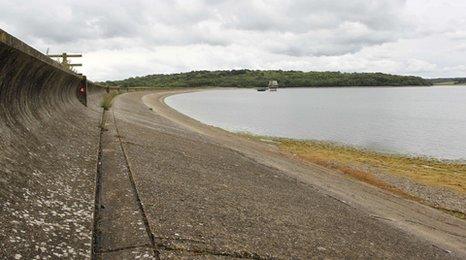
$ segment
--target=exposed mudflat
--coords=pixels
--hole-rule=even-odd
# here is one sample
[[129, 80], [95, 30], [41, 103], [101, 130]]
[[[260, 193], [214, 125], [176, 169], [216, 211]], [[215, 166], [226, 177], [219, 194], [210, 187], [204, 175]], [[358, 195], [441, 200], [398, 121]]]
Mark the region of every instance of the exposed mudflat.
[[[130, 93], [118, 96], [111, 110], [115, 121], [107, 126], [111, 129], [107, 138], [114, 138], [121, 143], [121, 149], [114, 145], [108, 148], [109, 155], [126, 162], [126, 171], [132, 178], [125, 177], [127, 182], [134, 181], [135, 189], [130, 189], [120, 182], [115, 182], [124, 196], [138, 196], [143, 210], [143, 217], [133, 208], [134, 215], [110, 219], [106, 226], [118, 228], [119, 222], [135, 217], [142, 221], [147, 220], [146, 230], [153, 235], [154, 244], [134, 239], [134, 244], [122, 246], [121, 241], [112, 240], [111, 236], [118, 233], [109, 229], [105, 254], [110, 254], [114, 257], [140, 252], [162, 258], [182, 257], [305, 258], [320, 256], [339, 257], [460, 258], [466, 256], [466, 222], [420, 204], [397, 197], [378, 189], [344, 177], [337, 173], [315, 165], [307, 164], [281, 154], [276, 147], [244, 138], [217, 128], [207, 126], [178, 113], [163, 103], [163, 97], [185, 90]], [[130, 199], [130, 204], [134, 205], [134, 199]], [[112, 190], [111, 184], [107, 189]]]

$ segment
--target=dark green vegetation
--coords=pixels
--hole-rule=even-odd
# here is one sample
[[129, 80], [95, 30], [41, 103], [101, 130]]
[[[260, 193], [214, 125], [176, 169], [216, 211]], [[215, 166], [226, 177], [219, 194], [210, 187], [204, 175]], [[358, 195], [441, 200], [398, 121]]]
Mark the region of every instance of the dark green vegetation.
[[436, 78], [434, 79], [430, 79], [431, 83], [435, 85], [457, 85], [466, 84], [466, 78]]
[[277, 71], [240, 70], [233, 70], [229, 71], [195, 71], [186, 73], [170, 74], [159, 74], [140, 77], [134, 77], [123, 80], [115, 81], [108, 81], [100, 83], [104, 85], [128, 87], [202, 87], [206, 86], [227, 87], [255, 87], [266, 86], [269, 80], [275, 80], [279, 81], [280, 87], [318, 87], [341, 86], [396, 86], [419, 85], [431, 85], [431, 82], [420, 77], [408, 76], [401, 76], [378, 73], [357, 73], [323, 72]]

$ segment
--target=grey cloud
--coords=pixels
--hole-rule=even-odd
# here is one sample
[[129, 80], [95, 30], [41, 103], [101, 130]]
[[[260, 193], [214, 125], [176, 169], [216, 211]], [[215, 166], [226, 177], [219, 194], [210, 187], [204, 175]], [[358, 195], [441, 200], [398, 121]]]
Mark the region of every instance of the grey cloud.
[[[90, 1], [79, 4], [76, 2], [57, 2], [45, 1], [43, 2], [35, 2], [27, 4], [17, 5], [10, 4], [11, 8], [1, 18], [13, 21], [12, 27], [20, 33], [25, 35], [29, 38], [35, 38], [54, 43], [62, 43], [71, 42], [84, 39], [96, 39], [118, 37], [130, 37], [139, 34], [138, 17], [133, 14], [128, 12], [123, 6], [113, 5], [108, 8], [102, 5], [97, 5]], [[21, 13], [21, 17], [16, 17]]]
[[406, 1], [399, 0], [354, 0], [350, 1], [330, 0], [323, 1], [317, 0], [296, 0], [294, 1], [272, 1], [268, 2], [262, 1], [223, 1], [222, 9], [229, 11], [224, 13], [226, 20], [226, 26], [239, 29], [256, 30], [272, 30], [302, 33], [312, 30], [329, 29], [334, 28], [345, 22], [359, 22], [375, 29], [387, 30], [392, 29], [398, 29], [403, 25], [401, 11]]
[[[315, 0], [298, 0], [289, 2], [241, 1], [223, 1], [215, 8], [229, 11], [223, 13], [223, 26], [227, 29], [235, 31], [247, 31], [259, 34], [263, 32], [273, 32], [284, 35], [289, 35], [296, 40], [292, 42], [283, 41], [287, 46], [283, 48], [271, 48], [271, 52], [289, 54], [294, 56], [325, 55], [338, 55], [357, 52], [365, 47], [396, 40], [403, 36], [410, 26], [401, 12], [405, 3], [401, 0], [380, 0], [376, 1], [356, 0], [343, 2], [336, 0], [319, 1]], [[361, 36], [357, 29], [346, 25], [358, 25], [367, 29], [367, 33]], [[280, 37], [275, 38], [266, 38], [267, 41], [281, 41]]]
[[[353, 39], [326, 36], [326, 34], [336, 33], [340, 34], [342, 24], [349, 22], [358, 22], [370, 28], [383, 28], [383, 31], [394, 31], [399, 20], [393, 11], [405, 2], [398, 0], [386, 0], [370, 1], [358, 0], [343, 2], [335, 0], [319, 1], [315, 0], [277, 1], [233, 0], [213, 1], [171, 1], [167, 0], [153, 1], [138, 0], [129, 2], [125, 1], [100, 2], [96, 1], [68, 1], [60, 2], [50, 1], [32, 3], [26, 6], [16, 5], [11, 1], [2, 0], [12, 7], [4, 19], [15, 21], [14, 28], [29, 38], [33, 38], [52, 43], [72, 43], [78, 39], [99, 40], [105, 39], [110, 41], [115, 38], [127, 38], [148, 45], [180, 45], [198, 44], [226, 46], [232, 44], [244, 43], [243, 39], [239, 39], [241, 32], [246, 31], [259, 35], [264, 31], [276, 31], [280, 33], [292, 34], [303, 42], [290, 44], [289, 48], [285, 48], [283, 54], [289, 53], [295, 55], [331, 55], [357, 51], [362, 47], [380, 43], [377, 39], [381, 38], [377, 31], [373, 31], [373, 37], [361, 37], [357, 36]], [[17, 13], [31, 13], [35, 15], [24, 15], [18, 20]], [[348, 41], [359, 41], [350, 44], [354, 48], [347, 48]], [[43, 8], [48, 2], [53, 3], [51, 8]], [[326, 46], [316, 46], [314, 44], [333, 45], [333, 49]], [[394, 40], [398, 34], [392, 32], [393, 38], [383, 40]], [[305, 38], [311, 33], [314, 38]], [[322, 35], [318, 33], [323, 30], [327, 30]], [[340, 50], [332, 51], [340, 46]]]
[[[157, 63], [156, 69], [169, 72], [185, 69], [196, 69], [200, 62], [203, 68], [223, 68], [247, 66], [258, 68], [269, 68], [267, 64], [281, 64], [286, 67], [292, 60], [293, 68], [315, 68], [312, 64], [315, 60], [330, 61], [334, 64], [349, 57], [360, 57], [358, 61], [352, 60], [345, 69], [357, 65], [359, 69], [366, 64], [385, 64], [378, 67], [391, 66], [390, 72], [408, 63], [399, 61], [408, 56], [434, 64], [440, 55], [434, 56], [430, 47], [435, 46], [442, 48], [445, 66], [458, 67], [464, 60], [464, 30], [466, 23], [463, 14], [465, 4], [463, 0], [437, 1], [413, 0], [191, 0], [121, 0], [109, 1], [87, 0], [42, 0], [32, 1], [0, 0], [0, 25], [6, 30], [43, 51], [49, 47], [54, 51], [73, 51], [92, 52], [95, 58], [89, 62], [99, 62], [106, 55], [111, 56], [105, 66], [112, 67], [98, 75], [121, 73], [123, 65], [110, 63], [114, 56], [136, 51], [138, 59], [147, 59], [149, 55], [164, 56], [164, 60]], [[416, 62], [411, 68], [426, 66], [427, 63]], [[141, 67], [135, 66], [134, 73], [146, 72]], [[380, 52], [369, 57], [364, 56], [369, 51]], [[409, 46], [404, 45], [407, 41], [420, 43]], [[389, 50], [382, 47], [387, 45], [396, 46]], [[317, 65], [327, 69], [325, 61]], [[170, 55], [165, 54], [160, 50], [170, 50]], [[133, 59], [132, 64], [142, 64]], [[97, 69], [100, 63], [91, 65]], [[122, 70], [131, 70], [129, 65]], [[436, 41], [437, 45], [425, 41]], [[199, 53], [191, 53], [186, 50], [192, 50]]]

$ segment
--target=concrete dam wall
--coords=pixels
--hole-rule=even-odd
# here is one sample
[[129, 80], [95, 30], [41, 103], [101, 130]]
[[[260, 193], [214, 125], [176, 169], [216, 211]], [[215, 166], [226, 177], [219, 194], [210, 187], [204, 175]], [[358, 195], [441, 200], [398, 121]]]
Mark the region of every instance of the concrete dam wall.
[[18, 259], [29, 259], [46, 257], [83, 258], [90, 257], [93, 221], [95, 182], [99, 144], [101, 109], [98, 105], [105, 90], [89, 82], [87, 89], [87, 108], [79, 101], [80, 87], [84, 78], [64, 68], [59, 64], [0, 29], [0, 214], [2, 218], [0, 222], [0, 258], [11, 257]]

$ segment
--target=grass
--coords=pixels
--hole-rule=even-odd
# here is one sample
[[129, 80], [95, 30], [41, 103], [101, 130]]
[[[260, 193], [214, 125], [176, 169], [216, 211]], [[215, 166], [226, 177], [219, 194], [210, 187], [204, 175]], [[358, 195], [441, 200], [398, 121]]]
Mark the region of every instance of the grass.
[[[302, 141], [279, 138], [261, 137], [254, 137], [264, 141], [273, 142], [283, 151], [294, 155], [304, 160], [326, 167], [336, 169], [357, 179], [391, 191], [400, 194], [404, 192], [380, 180], [370, 172], [377, 171], [382, 171], [394, 175], [407, 178], [411, 180], [428, 186], [448, 189], [456, 192], [460, 194], [466, 194], [466, 164], [458, 162], [445, 161], [427, 158], [417, 158], [405, 156], [384, 154], [327, 142], [315, 141]], [[410, 196], [408, 193], [404, 196]]]
[[100, 106], [105, 110], [109, 110], [111, 108], [113, 101], [114, 97], [118, 95], [120, 93], [117, 91], [110, 91], [110, 93], [106, 93], [102, 99]]

